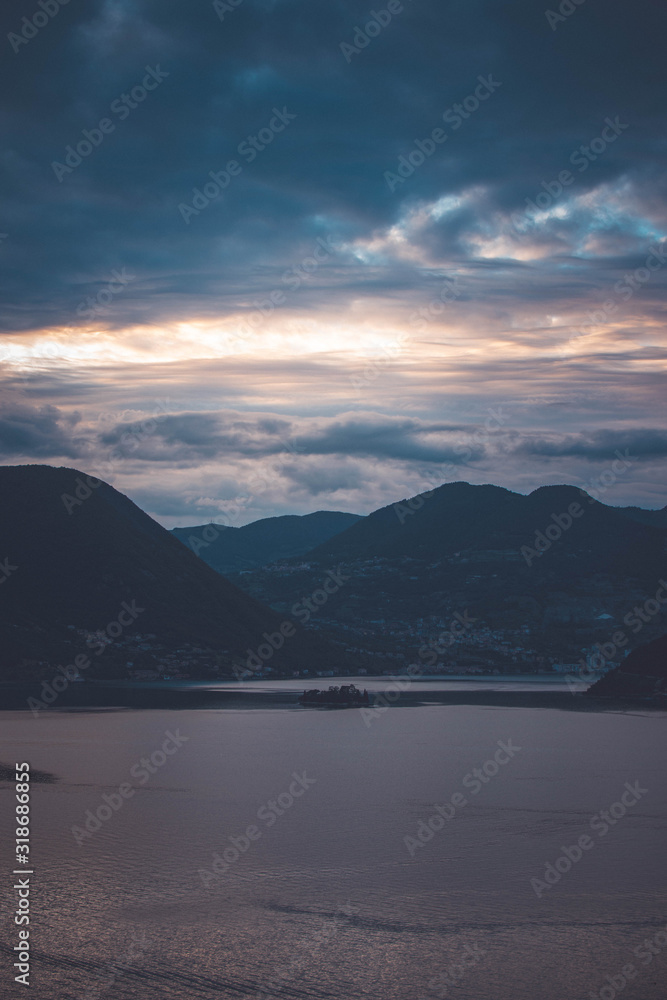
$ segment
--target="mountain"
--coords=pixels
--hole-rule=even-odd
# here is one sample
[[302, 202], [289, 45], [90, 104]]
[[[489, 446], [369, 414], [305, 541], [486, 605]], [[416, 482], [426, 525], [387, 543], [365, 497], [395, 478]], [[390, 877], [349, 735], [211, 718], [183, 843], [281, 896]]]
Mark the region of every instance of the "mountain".
[[620, 665], [603, 676], [585, 692], [588, 696], [618, 697], [653, 697], [658, 696], [667, 697], [667, 633], [648, 643], [640, 645], [625, 658]]
[[320, 511], [303, 516], [289, 515], [262, 519], [239, 528], [212, 524], [172, 529], [173, 534], [218, 573], [227, 574], [255, 568], [283, 559], [302, 555], [331, 538], [363, 518], [359, 515], [339, 512]]
[[[638, 600], [651, 598], [664, 571], [667, 548], [667, 525], [645, 523], [622, 508], [607, 507], [571, 485], [544, 486], [525, 496], [494, 485], [474, 486], [460, 481], [381, 508], [287, 565], [267, 567], [234, 579], [250, 593], [281, 611], [293, 608], [303, 594], [311, 592], [327, 567], [343, 573], [348, 582], [318, 610], [318, 622], [347, 640], [347, 651], [364, 648], [373, 656], [405, 660], [418, 656], [443, 667], [493, 667], [503, 671], [548, 666], [551, 660], [573, 665], [622, 624]], [[465, 628], [454, 641], [458, 617], [465, 620]], [[657, 620], [647, 625], [643, 639], [659, 627]], [[451, 633], [453, 641], [435, 642], [439, 635]]]
[[[195, 676], [217, 668], [223, 675], [231, 672], [233, 662], [265, 642], [264, 633], [276, 635], [283, 619], [220, 576], [122, 494], [109, 485], [74, 469], [43, 466], [0, 467], [0, 590], [0, 672], [7, 680], [70, 662], [81, 652], [93, 648], [93, 673], [127, 677], [126, 663], [172, 671], [186, 669]], [[299, 669], [331, 654], [299, 628], [286, 642], [274, 641], [285, 649], [266, 658], [273, 668]]]
[[632, 507], [618, 508], [619, 511], [632, 519], [645, 524], [667, 528], [667, 505], [661, 509], [655, 510], [648, 510], [636, 507]]
[[[405, 557], [418, 558], [478, 557], [482, 554], [512, 550], [522, 562], [521, 549], [534, 547], [537, 532], [549, 532], [545, 539], [551, 552], [549, 562], [563, 558], [568, 561], [580, 550], [590, 552], [599, 568], [620, 562], [626, 569], [636, 565], [639, 558], [650, 557], [655, 538], [667, 538], [667, 524], [643, 524], [622, 509], [608, 507], [568, 485], [542, 487], [526, 496], [493, 485], [473, 486], [463, 481], [444, 485], [427, 494], [400, 501], [376, 511], [339, 535], [316, 547], [311, 554], [315, 558]], [[537, 552], [530, 565], [539, 566], [540, 558]], [[567, 512], [572, 505], [576, 511], [574, 517]]]

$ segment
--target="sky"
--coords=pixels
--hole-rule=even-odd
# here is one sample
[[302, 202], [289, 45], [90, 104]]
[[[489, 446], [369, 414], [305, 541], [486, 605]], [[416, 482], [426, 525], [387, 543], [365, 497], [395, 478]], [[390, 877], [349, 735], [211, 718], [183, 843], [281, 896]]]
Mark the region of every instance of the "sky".
[[0, 463], [66, 465], [107, 480], [167, 527], [216, 521], [238, 526], [261, 517], [326, 509], [364, 513], [447, 482], [494, 483], [525, 494], [544, 484], [571, 483], [595, 492], [606, 504], [666, 505], [667, 420], [665, 411], [667, 239], [664, 55], [667, 9], [655, 0], [565, 0], [546, 9], [543, 0], [378, 0], [144, 0], [17, 0], [2, 11], [0, 191]]

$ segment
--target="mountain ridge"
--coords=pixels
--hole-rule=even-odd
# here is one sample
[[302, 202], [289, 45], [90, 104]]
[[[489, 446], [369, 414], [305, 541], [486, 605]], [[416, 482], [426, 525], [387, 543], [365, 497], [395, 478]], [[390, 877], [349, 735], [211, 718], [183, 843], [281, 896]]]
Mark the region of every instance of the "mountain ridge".
[[[593, 652], [638, 601], [650, 599], [664, 570], [667, 527], [641, 522], [621, 508], [609, 507], [569, 484], [543, 486], [526, 495], [489, 484], [478, 486], [458, 481], [382, 507], [300, 558], [282, 566], [266, 567], [238, 578], [239, 585], [278, 610], [285, 611], [310, 587], [323, 565], [341, 565], [349, 582], [323, 607], [321, 619], [353, 651], [372, 647], [374, 657], [427, 658], [433, 668], [448, 669], [463, 665], [511, 670], [516, 663], [543, 670], [548, 663], [578, 664], [583, 652]], [[477, 624], [448, 648], [434, 640], [449, 633], [457, 615]], [[647, 624], [647, 639], [658, 623]]]
[[171, 529], [176, 537], [215, 570], [223, 575], [255, 568], [278, 560], [291, 558], [305, 553], [361, 519], [361, 515], [332, 511], [318, 511], [305, 515], [283, 515], [262, 519], [240, 527], [213, 524]]
[[[246, 594], [208, 566], [124, 495], [108, 484], [70, 468], [30, 465], [0, 467], [0, 551], [11, 569], [0, 594], [0, 635], [3, 641], [0, 663], [3, 672], [16, 673], [17, 665], [26, 661], [60, 662], [86, 644], [84, 636], [122, 631], [95, 664], [105, 671], [126, 676], [126, 662], [179, 670], [187, 660], [195, 670], [218, 668], [224, 675], [232, 672], [234, 663], [262, 643], [264, 634], [279, 631], [282, 621], [276, 612]], [[313, 637], [298, 632], [287, 644], [288, 651], [271, 653], [271, 666], [303, 666], [328, 653]], [[135, 632], [144, 640], [132, 641]]]
[[[379, 509], [333, 538], [312, 550], [312, 557], [342, 555], [350, 550], [352, 542], [356, 549], [375, 556], [409, 554], [415, 556], [415, 545], [426, 551], [450, 552], [467, 548], [493, 548], [498, 541], [503, 548], [515, 544], [518, 551], [531, 540], [531, 533], [545, 530], [558, 517], [562, 523], [572, 522], [561, 533], [572, 531], [575, 537], [591, 531], [591, 521], [599, 531], [613, 524], [623, 524], [631, 541], [646, 537], [646, 529], [665, 534], [662, 525], [641, 523], [625, 514], [625, 508], [608, 507], [576, 487], [564, 484], [542, 486], [528, 494], [520, 494], [492, 484], [474, 485], [460, 481], [443, 485], [425, 493], [398, 501]], [[575, 517], [569, 514], [571, 504], [579, 508]], [[434, 539], [432, 531], [439, 528], [439, 536]]]

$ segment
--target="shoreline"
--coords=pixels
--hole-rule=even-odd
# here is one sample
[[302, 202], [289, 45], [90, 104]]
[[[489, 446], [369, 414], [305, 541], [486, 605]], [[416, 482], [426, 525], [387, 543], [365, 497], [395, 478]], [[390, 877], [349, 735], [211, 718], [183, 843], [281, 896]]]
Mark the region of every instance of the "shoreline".
[[[182, 686], [160, 686], [101, 683], [71, 684], [50, 704], [36, 711], [28, 699], [40, 700], [42, 688], [40, 684], [20, 684], [0, 685], [0, 711], [22, 711], [41, 716], [50, 711], [114, 709], [164, 710], [281, 708], [302, 711], [324, 711], [341, 710], [317, 706], [300, 706], [297, 701], [300, 690], [261, 689]], [[391, 682], [387, 677], [385, 685], [370, 689], [372, 712], [374, 696], [380, 697], [380, 704], [398, 708], [467, 705], [485, 707], [539, 708], [569, 711], [606, 712], [639, 710], [654, 713], [667, 712], [667, 698], [593, 697], [582, 692], [570, 693], [565, 691], [531, 690], [421, 690], [410, 687], [391, 703], [382, 697]]]

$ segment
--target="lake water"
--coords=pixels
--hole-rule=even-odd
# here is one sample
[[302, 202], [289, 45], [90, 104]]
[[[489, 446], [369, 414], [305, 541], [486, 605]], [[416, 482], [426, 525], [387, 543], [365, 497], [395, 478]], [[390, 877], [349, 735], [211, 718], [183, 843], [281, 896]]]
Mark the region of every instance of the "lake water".
[[[571, 1000], [622, 993], [624, 1000], [662, 999], [667, 968], [666, 806], [664, 774], [667, 737], [663, 714], [435, 704], [399, 706], [365, 719], [358, 710], [328, 711], [285, 706], [173, 711], [50, 711], [35, 719], [28, 713], [0, 713], [2, 762], [23, 761], [57, 776], [57, 782], [32, 787], [32, 950], [31, 997], [52, 1000], [183, 998], [313, 998], [411, 1000], [440, 996], [474, 1000]], [[4, 845], [14, 838], [12, 786], [2, 787], [1, 831]], [[0, 996], [22, 996], [6, 957]], [[574, 862], [563, 856], [583, 835], [589, 845]], [[13, 926], [4, 921], [5, 957], [16, 940]], [[9, 873], [2, 894], [15, 910]], [[12, 873], [12, 853], [3, 850], [5, 872]], [[553, 884], [539, 887], [549, 862]], [[611, 823], [595, 816], [612, 808]], [[122, 783], [130, 786], [128, 799], [118, 795]]]

